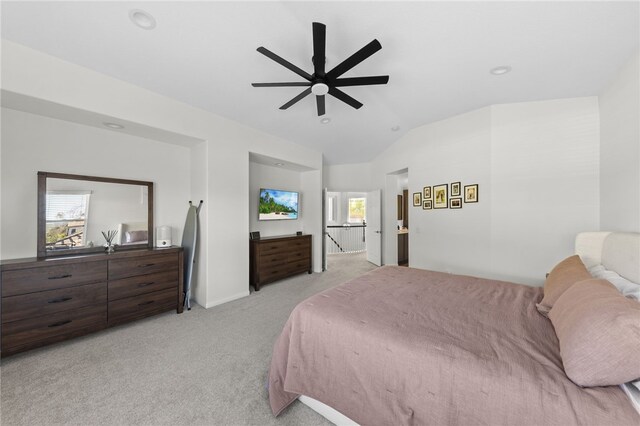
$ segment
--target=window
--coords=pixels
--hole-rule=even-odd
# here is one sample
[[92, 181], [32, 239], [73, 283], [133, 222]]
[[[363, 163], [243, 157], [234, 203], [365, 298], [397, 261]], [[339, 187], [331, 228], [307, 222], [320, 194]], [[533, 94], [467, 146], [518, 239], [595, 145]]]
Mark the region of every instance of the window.
[[327, 222], [333, 222], [337, 221], [337, 207], [336, 196], [330, 196], [328, 197], [327, 198]]
[[79, 246], [83, 246], [85, 242], [90, 193], [85, 191], [47, 191], [46, 212], [46, 244], [49, 249]]
[[348, 209], [348, 223], [361, 223], [366, 217], [366, 198], [349, 198]]

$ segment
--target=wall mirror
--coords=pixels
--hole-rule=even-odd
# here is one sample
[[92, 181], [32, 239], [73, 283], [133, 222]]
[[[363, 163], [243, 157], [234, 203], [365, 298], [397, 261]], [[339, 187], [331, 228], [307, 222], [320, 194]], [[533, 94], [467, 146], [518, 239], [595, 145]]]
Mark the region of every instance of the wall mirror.
[[105, 239], [101, 233], [111, 230], [118, 231], [115, 238], [116, 250], [153, 247], [153, 182], [44, 172], [38, 172], [38, 236], [37, 249], [38, 257], [42, 257], [95, 252], [104, 252]]

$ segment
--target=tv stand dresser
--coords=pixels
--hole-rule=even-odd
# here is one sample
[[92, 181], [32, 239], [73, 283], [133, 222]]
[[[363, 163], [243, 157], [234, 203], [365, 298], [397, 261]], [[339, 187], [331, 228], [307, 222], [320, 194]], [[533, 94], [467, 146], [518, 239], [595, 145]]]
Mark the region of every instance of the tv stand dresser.
[[312, 236], [308, 234], [302, 235], [290, 235], [267, 237], [250, 240], [250, 284], [259, 292], [261, 285], [306, 272], [312, 274]]
[[1, 348], [3, 357], [30, 349], [65, 340], [113, 326], [174, 309], [181, 314], [183, 307], [183, 249], [179, 247], [157, 249], [135, 249], [118, 251], [112, 254], [96, 253], [72, 256], [7, 260], [0, 263], [1, 313]]

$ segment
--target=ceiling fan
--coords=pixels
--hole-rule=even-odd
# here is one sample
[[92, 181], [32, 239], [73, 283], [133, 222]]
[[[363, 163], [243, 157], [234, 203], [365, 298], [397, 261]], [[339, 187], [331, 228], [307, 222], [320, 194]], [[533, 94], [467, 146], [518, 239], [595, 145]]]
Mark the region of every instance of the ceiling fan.
[[312, 24], [313, 34], [313, 55], [312, 60], [314, 67], [314, 73], [310, 74], [263, 47], [259, 47], [257, 51], [292, 71], [307, 80], [306, 82], [251, 83], [253, 87], [280, 87], [303, 86], [308, 87], [304, 91], [280, 107], [281, 110], [285, 110], [310, 94], [316, 95], [318, 116], [325, 115], [325, 97], [327, 93], [358, 110], [363, 104], [342, 91], [337, 87], [385, 84], [389, 81], [389, 75], [377, 76], [342, 78], [339, 77], [381, 49], [381, 44], [375, 39], [329, 71], [325, 72], [326, 25], [315, 22]]

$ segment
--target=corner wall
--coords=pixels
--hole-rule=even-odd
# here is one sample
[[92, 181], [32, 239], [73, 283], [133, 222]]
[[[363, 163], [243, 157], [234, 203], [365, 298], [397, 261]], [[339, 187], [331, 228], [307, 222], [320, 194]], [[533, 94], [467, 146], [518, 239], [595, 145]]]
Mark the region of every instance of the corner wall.
[[108, 130], [78, 124], [2, 107], [2, 163], [1, 167], [2, 203], [2, 213], [0, 250], [4, 259], [35, 257], [37, 238], [37, 172], [42, 171], [154, 181], [154, 226], [167, 225], [172, 226], [172, 240], [178, 244], [181, 238], [190, 190], [190, 153], [189, 148], [163, 143]]
[[[206, 228], [197, 261], [207, 266], [198, 270], [200, 282], [206, 283], [206, 291], [196, 290], [196, 294], [206, 296], [206, 300], [197, 300], [201, 304], [211, 307], [249, 294], [249, 160], [249, 152], [279, 158], [314, 170], [301, 183], [311, 207], [321, 203], [322, 185], [322, 154], [289, 141], [270, 135], [208, 112], [9, 41], [2, 39], [2, 88], [6, 91], [82, 110], [201, 140], [206, 141], [207, 147], [203, 153], [205, 165], [199, 164], [197, 172], [186, 170], [183, 176], [193, 184], [197, 180], [198, 194], [185, 193], [185, 199], [204, 199], [205, 205], [199, 217]], [[322, 237], [321, 221], [318, 215], [304, 232], [312, 232], [314, 240], [314, 259], [321, 257]], [[3, 151], [2, 162], [15, 161]], [[215, 208], [219, 205], [227, 206], [232, 213]], [[35, 186], [33, 190], [24, 195], [35, 199]], [[8, 195], [2, 191], [3, 201]], [[160, 207], [155, 210], [160, 214]]]
[[600, 168], [601, 177], [600, 186], [601, 202], [600, 207], [601, 229], [607, 231], [640, 232], [640, 65], [640, 53], [636, 53], [632, 59], [623, 67], [615, 78], [599, 97], [600, 111], [600, 155], [601, 159]]
[[[500, 105], [484, 108], [414, 129], [376, 158], [372, 165], [374, 181], [379, 188], [387, 187], [388, 174], [409, 167], [409, 193], [421, 192], [423, 187], [461, 181], [463, 185], [479, 183], [479, 203], [464, 203], [462, 209], [425, 210], [409, 205], [410, 266], [441, 271], [541, 285], [548, 270], [573, 252], [573, 241], [578, 231], [599, 229], [599, 134], [597, 97], [582, 98]], [[396, 237], [395, 226], [396, 203], [385, 195], [384, 218], [384, 258], [387, 263], [393, 256], [390, 250]]]

